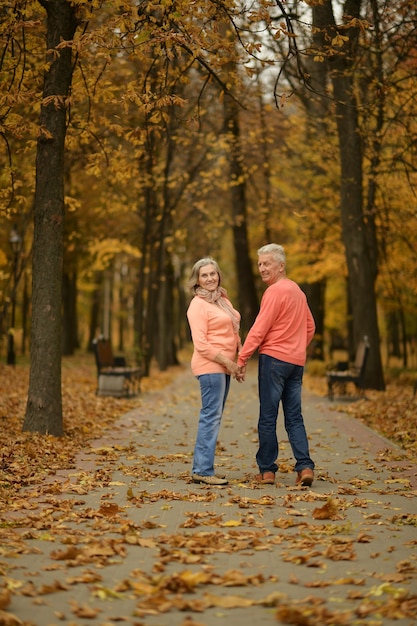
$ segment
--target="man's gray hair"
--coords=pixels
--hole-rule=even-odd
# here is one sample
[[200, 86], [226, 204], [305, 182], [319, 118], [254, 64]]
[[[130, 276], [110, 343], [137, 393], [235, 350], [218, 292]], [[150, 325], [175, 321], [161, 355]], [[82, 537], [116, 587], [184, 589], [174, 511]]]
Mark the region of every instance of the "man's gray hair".
[[190, 278], [188, 282], [188, 287], [193, 291], [198, 285], [199, 273], [201, 268], [206, 266], [210, 264], [213, 265], [218, 274], [219, 278], [219, 287], [222, 279], [222, 274], [220, 269], [217, 263], [213, 258], [209, 257], [204, 257], [197, 261], [193, 266]]
[[282, 246], [278, 244], [271, 243], [265, 245], [258, 249], [257, 253], [258, 255], [269, 254], [273, 255], [274, 259], [279, 262], [286, 264], [286, 256], [284, 250]]

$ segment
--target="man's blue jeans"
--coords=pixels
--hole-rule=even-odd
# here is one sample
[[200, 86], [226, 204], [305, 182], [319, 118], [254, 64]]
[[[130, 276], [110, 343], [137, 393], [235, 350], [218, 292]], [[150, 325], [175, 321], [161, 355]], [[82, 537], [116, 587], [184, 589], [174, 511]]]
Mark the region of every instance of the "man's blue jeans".
[[278, 468], [276, 461], [278, 457], [277, 420], [279, 405], [281, 401], [284, 414], [284, 423], [295, 460], [295, 470], [300, 471], [305, 468], [314, 469], [314, 463], [310, 457], [308, 441], [301, 409], [301, 398], [302, 382], [304, 370], [303, 366], [296, 365], [279, 360], [267, 355], [259, 354], [258, 384], [260, 407], [258, 426], [259, 446], [256, 458], [259, 469], [261, 473], [269, 471], [276, 472]]
[[192, 473], [204, 476], [210, 476], [214, 475], [214, 460], [217, 440], [222, 416], [230, 385], [230, 375], [218, 373], [197, 375], [200, 386], [202, 406], [200, 412], [199, 421], [194, 453]]

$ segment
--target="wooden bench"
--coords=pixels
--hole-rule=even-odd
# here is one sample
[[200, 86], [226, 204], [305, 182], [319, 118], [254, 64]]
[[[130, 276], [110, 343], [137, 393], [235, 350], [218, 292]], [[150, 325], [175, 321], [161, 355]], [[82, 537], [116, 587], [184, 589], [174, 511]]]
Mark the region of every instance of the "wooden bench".
[[366, 335], [359, 344], [357, 349], [354, 363], [350, 367], [349, 363], [340, 363], [339, 368], [327, 371], [328, 399], [334, 400], [334, 386], [338, 387], [341, 394], [346, 394], [346, 384], [351, 381], [362, 396], [364, 389], [364, 375], [370, 347]]
[[131, 367], [127, 365], [125, 357], [113, 355], [111, 344], [109, 340], [102, 338], [98, 338], [93, 341], [93, 345], [97, 368], [97, 385], [96, 394], [102, 396], [125, 397], [132, 397], [138, 395], [140, 388], [141, 371], [139, 367]]

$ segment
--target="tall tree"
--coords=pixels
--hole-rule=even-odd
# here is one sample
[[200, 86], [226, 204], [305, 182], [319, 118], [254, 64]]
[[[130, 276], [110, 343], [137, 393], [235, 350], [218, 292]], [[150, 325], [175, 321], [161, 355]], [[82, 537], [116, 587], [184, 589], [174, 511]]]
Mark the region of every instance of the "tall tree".
[[[329, 113], [330, 103], [328, 99], [316, 95], [325, 93], [327, 80], [327, 73], [323, 63], [315, 63], [310, 56], [306, 64], [309, 77], [309, 83], [312, 89], [308, 92], [304, 90], [299, 91], [299, 95], [306, 109], [309, 122], [306, 126], [306, 141], [309, 145], [313, 134], [317, 132], [319, 136], [325, 137], [327, 130], [327, 120]], [[324, 342], [325, 300], [326, 280], [324, 276], [320, 280], [308, 283], [304, 283], [302, 287], [306, 293], [316, 324], [315, 340], [311, 352], [311, 357], [320, 360], [324, 360]], [[313, 24], [312, 35], [313, 45], [322, 43], [320, 30], [315, 28], [313, 14]], [[317, 171], [317, 175], [323, 175], [324, 167]]]
[[352, 316], [353, 339], [356, 346], [364, 335], [368, 336], [370, 343], [369, 365], [366, 371], [366, 387], [383, 390], [385, 385], [382, 367], [375, 286], [378, 271], [377, 262], [377, 250], [374, 217], [372, 213], [365, 214], [363, 203], [363, 149], [358, 116], [358, 105], [355, 87], [355, 70], [358, 59], [358, 43], [361, 26], [361, 0], [346, 0], [343, 5], [342, 25], [338, 26], [335, 19], [332, 1], [327, 0], [321, 4], [313, 7], [313, 27], [321, 32], [321, 44], [318, 49], [324, 56], [332, 83], [335, 103], [335, 113], [339, 142], [341, 171], [340, 200], [342, 235], [345, 247], [348, 272], [348, 285]]
[[31, 355], [29, 389], [23, 429], [58, 436], [63, 434], [61, 379], [61, 310], [64, 210], [64, 159], [67, 122], [67, 110], [72, 74], [72, 42], [77, 26], [76, 7], [65, 0], [42, 0], [41, 3], [47, 14], [46, 29], [47, 59], [38, 133], [36, 167], [36, 185], [34, 209], [34, 232], [33, 253]]
[[[253, 275], [248, 235], [247, 202], [247, 173], [244, 166], [244, 156], [241, 143], [241, 126], [239, 112], [242, 105], [233, 93], [225, 93], [223, 101], [224, 131], [228, 142], [228, 156], [232, 218], [232, 227], [236, 269], [238, 284], [238, 304], [241, 315], [241, 328], [243, 335], [248, 332], [253, 323], [258, 312], [259, 304]], [[239, 76], [236, 58], [230, 57], [226, 66], [227, 76], [224, 82], [230, 85], [239, 83]], [[236, 54], [235, 48], [236, 44], [233, 40], [234, 35], [226, 28], [225, 36], [232, 39], [230, 52]]]
[[238, 283], [238, 299], [241, 316], [241, 326], [243, 334], [248, 332], [258, 312], [259, 304], [256, 291], [251, 261], [248, 234], [248, 229], [246, 191], [246, 176], [242, 162], [243, 156], [241, 148], [240, 133], [239, 106], [234, 98], [226, 95], [224, 101], [224, 113], [225, 129], [229, 136], [230, 149], [229, 150], [230, 187], [233, 222], [232, 226], [236, 268]]

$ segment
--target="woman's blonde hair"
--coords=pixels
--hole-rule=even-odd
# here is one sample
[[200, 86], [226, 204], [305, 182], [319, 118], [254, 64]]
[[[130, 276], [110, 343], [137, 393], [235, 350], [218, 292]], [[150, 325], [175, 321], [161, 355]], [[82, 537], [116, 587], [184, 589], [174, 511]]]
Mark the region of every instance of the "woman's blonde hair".
[[202, 267], [210, 264], [213, 265], [218, 274], [219, 278], [219, 285], [220, 287], [222, 276], [221, 271], [217, 263], [213, 258], [209, 257], [204, 257], [196, 262], [193, 267], [190, 278], [188, 284], [189, 289], [194, 290], [198, 285], [199, 273]]

